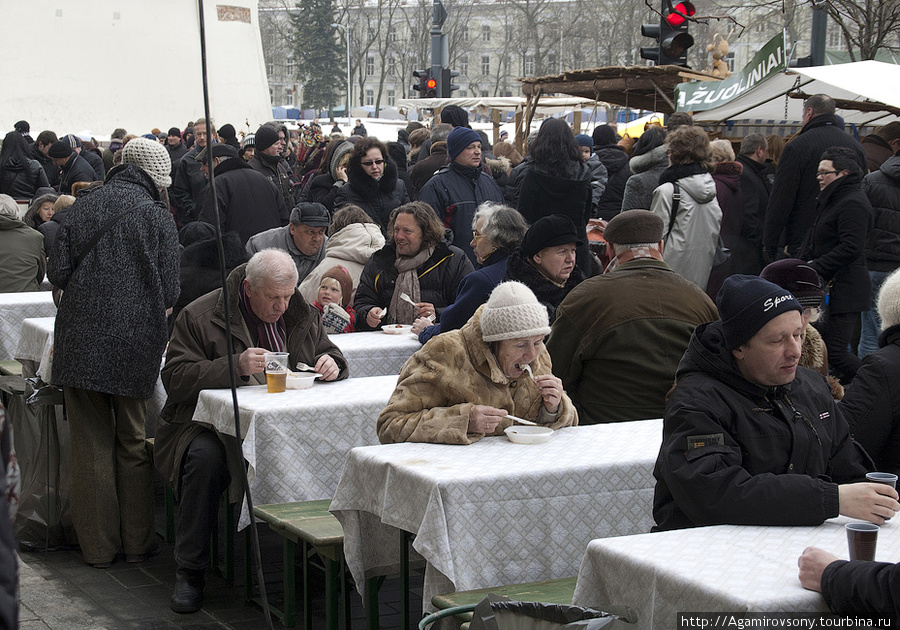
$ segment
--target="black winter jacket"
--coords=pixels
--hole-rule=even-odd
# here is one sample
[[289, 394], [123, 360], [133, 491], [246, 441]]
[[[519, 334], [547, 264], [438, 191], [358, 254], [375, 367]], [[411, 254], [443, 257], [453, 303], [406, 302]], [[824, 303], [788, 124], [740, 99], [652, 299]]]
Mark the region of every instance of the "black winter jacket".
[[550, 323], [555, 321], [557, 308], [570, 291], [586, 278], [576, 265], [564, 286], [560, 287], [549, 280], [532, 264], [528, 260], [520, 247], [513, 251], [507, 261], [507, 268], [505, 280], [512, 280], [520, 282], [529, 287], [543, 306], [547, 309]]
[[744, 155], [739, 155], [736, 160], [744, 166], [740, 176], [740, 184], [743, 195], [743, 206], [740, 223], [740, 237], [731, 248], [734, 273], [757, 275], [763, 269], [762, 248], [762, 237], [772, 178], [765, 163], [761, 164]]
[[195, 145], [191, 150], [184, 154], [174, 167], [173, 183], [169, 190], [170, 199], [175, 209], [175, 214], [178, 225], [182, 226], [199, 219], [200, 204], [204, 190], [208, 186], [208, 182], [201, 170], [201, 166], [196, 157], [202, 149]]
[[895, 619], [900, 618], [900, 564], [880, 562], [850, 561], [839, 560], [831, 563], [824, 570], [821, 583], [823, 596], [830, 609], [838, 615], [870, 615]]
[[661, 450], [653, 473], [657, 481], [653, 507], [655, 531], [721, 524], [778, 525], [817, 525], [839, 514], [838, 484], [864, 480], [865, 473], [874, 469], [869, 457], [850, 434], [849, 427], [839, 411], [823, 376], [809, 369], [798, 366], [794, 381], [786, 385], [768, 388], [747, 381], [737, 370], [731, 353], [725, 347], [721, 321], [698, 325], [676, 373], [676, 384], [667, 401]]
[[608, 220], [620, 213], [622, 205], [626, 183], [632, 173], [629, 167], [629, 157], [622, 148], [616, 145], [597, 148], [595, 152], [608, 171], [608, 180], [606, 188], [597, 205], [597, 217]]
[[347, 204], [358, 205], [376, 222], [380, 225], [382, 232], [386, 233], [390, 215], [395, 208], [409, 202], [410, 198], [404, 182], [399, 179], [396, 165], [388, 159], [384, 164], [384, 171], [380, 180], [375, 180], [365, 172], [359, 160], [351, 158], [347, 168], [348, 183], [339, 188], [334, 198], [334, 211]]
[[879, 338], [879, 350], [866, 356], [853, 381], [853, 386], [847, 390], [839, 406], [855, 437], [872, 456], [879, 471], [900, 474], [900, 381], [897, 377], [900, 372], [900, 325], [896, 325], [883, 332]]
[[73, 152], [70, 158], [62, 168], [60, 174], [60, 179], [58, 191], [63, 194], [71, 194], [71, 188], [72, 184], [80, 182], [90, 182], [95, 181], [96, 173], [89, 163], [82, 157]]
[[779, 161], [766, 212], [763, 246], [771, 252], [783, 242], [782, 234], [786, 229], [786, 240], [791, 255], [795, 256], [800, 249], [806, 234], [816, 217], [816, 199], [819, 193], [818, 183], [815, 174], [824, 151], [833, 146], [851, 148], [856, 154], [862, 172], [867, 172], [866, 158], [860, 143], [837, 126], [833, 115], [821, 115], [813, 118], [802, 128], [798, 135], [787, 144]]
[[103, 181], [105, 178], [106, 170], [101, 156], [92, 151], [86, 150], [83, 149], [79, 155], [89, 163], [95, 174], [94, 181]]
[[292, 178], [292, 170], [285, 159], [264, 154], [260, 152], [256, 152], [248, 164], [254, 170], [263, 175], [277, 188], [281, 195], [285, 206], [290, 211], [299, 199], [300, 187], [294, 185], [298, 183]]
[[[234, 231], [238, 233], [243, 244], [253, 236], [267, 230], [287, 225], [290, 213], [277, 189], [266, 177], [255, 171], [240, 158], [231, 158], [217, 166], [214, 173], [219, 211], [219, 219], [222, 233]], [[215, 221], [211, 191], [207, 186], [199, 219], [212, 225]]]
[[872, 218], [872, 209], [867, 198], [860, 189], [861, 176], [851, 173], [832, 182], [817, 197], [817, 213], [799, 258], [809, 261], [826, 283], [831, 283], [828, 308], [831, 313], [850, 313], [866, 311], [869, 307], [871, 294], [871, 281], [865, 264], [864, 249]]
[[862, 188], [874, 209], [874, 219], [873, 228], [869, 234], [866, 245], [866, 261], [868, 270], [889, 272], [900, 267], [900, 155], [894, 155], [886, 160], [877, 171], [872, 172], [864, 178]]
[[[171, 315], [169, 316], [170, 332], [179, 313], [188, 304], [205, 294], [221, 287], [221, 275], [219, 267], [219, 257], [215, 237], [192, 243], [182, 250], [180, 262], [180, 294]], [[226, 276], [236, 267], [246, 262], [248, 258], [245, 247], [236, 232], [224, 232], [222, 237], [226, 268]]]
[[31, 157], [37, 161], [43, 168], [49, 182], [50, 187], [58, 190], [58, 186], [60, 177], [60, 169], [53, 163], [51, 158], [42, 154], [38, 148], [37, 143], [30, 145], [31, 153]]
[[0, 167], [0, 193], [9, 195], [15, 199], [31, 199], [38, 188], [50, 186], [46, 173], [38, 161], [29, 159], [24, 163], [17, 161], [11, 161]]
[[[460, 249], [441, 241], [436, 247], [431, 257], [416, 269], [420, 285], [421, 301], [433, 304], [439, 320], [444, 308], [455, 302], [459, 285], [462, 278], [475, 269]], [[388, 243], [367, 262], [362, 272], [358, 289], [354, 298], [354, 307], [357, 313], [356, 328], [361, 331], [372, 330], [366, 320], [369, 311], [376, 306], [382, 308], [389, 306], [398, 274], [395, 264], [396, 250], [393, 243]]]

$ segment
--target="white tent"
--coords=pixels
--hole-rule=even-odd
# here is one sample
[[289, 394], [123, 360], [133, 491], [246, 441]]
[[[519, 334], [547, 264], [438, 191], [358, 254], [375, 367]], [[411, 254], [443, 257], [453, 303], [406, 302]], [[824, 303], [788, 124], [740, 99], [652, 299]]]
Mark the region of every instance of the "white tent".
[[[900, 66], [876, 61], [862, 61], [853, 63], [805, 68], [791, 68], [762, 82], [755, 87], [721, 106], [693, 114], [694, 122], [709, 124], [737, 120], [774, 121], [800, 121], [802, 117], [802, 99], [790, 98], [787, 94], [797, 89], [808, 95], [824, 93], [837, 100], [853, 101], [861, 104], [870, 103], [888, 105], [900, 112]], [[848, 123], [860, 126], [872, 124], [880, 125], [897, 118], [898, 114], [883, 110], [877, 111], [858, 111], [853, 109], [839, 108], [837, 113]]]

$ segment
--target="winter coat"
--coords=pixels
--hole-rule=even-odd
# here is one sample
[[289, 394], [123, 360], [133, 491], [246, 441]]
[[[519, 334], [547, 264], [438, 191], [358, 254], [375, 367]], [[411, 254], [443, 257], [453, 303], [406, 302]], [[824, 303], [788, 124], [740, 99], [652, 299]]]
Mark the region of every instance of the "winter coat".
[[299, 291], [307, 301], [312, 302], [316, 299], [320, 281], [323, 274], [336, 265], [342, 265], [348, 272], [353, 284], [353, 291], [349, 304], [353, 306], [356, 292], [364, 266], [373, 255], [385, 245], [385, 239], [377, 225], [370, 223], [366, 224], [354, 223], [343, 228], [328, 238], [325, 249], [325, 256], [300, 284]]
[[874, 172], [878, 170], [885, 160], [894, 155], [894, 151], [888, 142], [876, 134], [871, 134], [861, 138], [861, 146], [865, 154], [867, 162], [867, 168], [866, 172]]
[[473, 218], [478, 206], [487, 201], [503, 203], [503, 193], [494, 179], [480, 168], [465, 167], [452, 162], [446, 166], [438, 170], [420, 191], [418, 200], [429, 204], [435, 211], [446, 227], [451, 229], [453, 233], [452, 244], [464, 252], [472, 264], [477, 260], [470, 244]]
[[[455, 301], [460, 281], [475, 268], [461, 250], [442, 241], [435, 248], [432, 256], [416, 269], [420, 286], [420, 301], [433, 304], [439, 321], [444, 309]], [[357, 312], [357, 330], [372, 330], [366, 320], [369, 311], [375, 307], [385, 308], [390, 304], [398, 274], [395, 264], [396, 250], [393, 243], [388, 243], [367, 262], [360, 277], [359, 286], [354, 299], [354, 307]]]
[[529, 287], [539, 300], [547, 309], [550, 323], [554, 323], [557, 308], [572, 289], [586, 278], [576, 265], [563, 287], [559, 286], [546, 278], [530, 261], [522, 252], [521, 248], [517, 248], [509, 257], [507, 261], [507, 270], [505, 280], [514, 280], [522, 283]]
[[297, 247], [290, 232], [290, 225], [268, 230], [255, 235], [249, 239], [246, 245], [246, 249], [250, 257], [264, 249], [274, 248], [282, 250], [288, 253], [294, 261], [298, 272], [298, 284], [323, 260], [328, 241], [327, 237], [316, 253], [311, 256], [304, 255]]
[[101, 156], [92, 151], [83, 149], [79, 155], [89, 163], [94, 172], [95, 176], [92, 181], [104, 181], [106, 170]]
[[72, 206], [70, 206], [54, 214], [51, 219], [39, 225], [37, 229], [42, 235], [44, 239], [44, 250], [48, 259], [51, 256], [59, 228], [66, 218]]
[[667, 148], [664, 144], [642, 155], [633, 157], [628, 161], [629, 167], [633, 174], [627, 180], [623, 194], [621, 210], [642, 209], [649, 210], [651, 205], [653, 192], [658, 185], [660, 177], [669, 165], [668, 160]]
[[[295, 194], [295, 182], [292, 176], [292, 171], [286, 160], [280, 157], [273, 157], [257, 151], [248, 163], [253, 170], [265, 176], [278, 190], [282, 198], [285, 207], [290, 211], [296, 203]], [[296, 194], [299, 195], [299, 186]]]
[[431, 153], [427, 158], [419, 160], [409, 170], [409, 174], [413, 187], [413, 191], [417, 198], [421, 191], [437, 170], [448, 164], [449, 158], [445, 141], [441, 141], [434, 144], [431, 148]]
[[[722, 214], [720, 229], [720, 235], [724, 246], [730, 250], [740, 242], [742, 226], [744, 201], [740, 181], [740, 175], [743, 169], [743, 164], [735, 161], [724, 161], [716, 164], [716, 169], [712, 176], [716, 187], [716, 198]], [[736, 272], [734, 268], [734, 261], [730, 255], [725, 261], [712, 269], [707, 283], [706, 291], [711, 297], [715, 298], [725, 279]]]
[[511, 164], [508, 158], [502, 156], [498, 157], [491, 155], [483, 154], [483, 163], [502, 191], [507, 184], [509, 179], [509, 173], [511, 169]]
[[[237, 373], [237, 358], [244, 350], [258, 344], [257, 333], [246, 326], [238, 305], [240, 286], [246, 275], [246, 265], [240, 265], [228, 275], [229, 302], [226, 308], [221, 288], [209, 293], [186, 306], [176, 321], [166, 354], [166, 362], [161, 375], [168, 397], [159, 419], [154, 449], [155, 465], [167, 483], [178, 493], [180, 489], [181, 464], [189, 444], [205, 428], [191, 421], [200, 391], [204, 389], [226, 388], [230, 386], [225, 328], [225, 317], [230, 317], [236, 381], [239, 386], [265, 384], [264, 372], [245, 378]], [[346, 379], [349, 373], [348, 366], [341, 352], [329, 339], [321, 324], [318, 312], [299, 295], [294, 294], [283, 316], [287, 331], [286, 348], [290, 355], [289, 365], [294, 366], [298, 360], [313, 365], [326, 353], [335, 360], [340, 371], [338, 379]], [[229, 470], [241, 470], [230, 461]]]
[[509, 252], [504, 249], [498, 249], [486, 259], [483, 267], [475, 270], [465, 276], [460, 283], [455, 301], [444, 309], [441, 317], [441, 321], [422, 330], [418, 336], [420, 343], [424, 344], [433, 337], [447, 331], [459, 329], [468, 321], [479, 307], [486, 302], [493, 289], [504, 280]]
[[72, 184], [80, 182], [90, 182], [95, 181], [96, 174], [91, 166], [85, 158], [73, 152], [69, 159], [61, 169], [58, 191], [63, 194], [71, 194], [71, 190]]
[[39, 162], [35, 160], [28, 159], [23, 163], [17, 160], [6, 163], [0, 169], [0, 193], [9, 195], [15, 199], [31, 199], [38, 188], [50, 186], [47, 176]]
[[896, 325], [883, 332], [879, 338], [879, 350], [866, 356], [853, 381], [839, 406], [854, 436], [866, 449], [874, 459], [878, 471], [900, 474], [900, 383], [897, 378], [900, 368], [900, 326]]
[[[157, 187], [146, 173], [134, 165], [124, 164], [113, 169], [104, 185], [79, 198], [72, 207], [72, 213], [60, 227], [48, 263], [48, 277], [54, 285], [64, 290], [55, 322], [53, 384], [132, 398], [147, 399], [151, 397], [159, 372], [159, 365], [168, 336], [165, 311], [176, 303], [179, 292], [179, 249], [176, 228], [167, 209], [158, 204], [129, 211], [136, 203], [160, 199]], [[75, 268], [75, 261], [100, 227], [112, 216], [127, 212], [99, 240]]]
[[606, 188], [597, 205], [597, 217], [605, 220], [609, 220], [621, 211], [626, 183], [632, 174], [629, 165], [629, 157], [622, 147], [615, 145], [610, 145], [604, 147], [596, 148], [595, 153], [606, 168], [608, 173], [608, 180]]
[[871, 282], [864, 260], [864, 248], [872, 219], [872, 209], [867, 198], [860, 189], [861, 178], [858, 174], [851, 173], [832, 182], [820, 193], [817, 203], [817, 215], [808, 235], [800, 257], [808, 262], [830, 286], [828, 309], [832, 314], [861, 312], [869, 308], [871, 293]]
[[[283, 198], [273, 184], [264, 176], [252, 169], [249, 164], [238, 158], [231, 158], [219, 164], [214, 170], [221, 233], [236, 231], [244, 244], [253, 236], [261, 232], [287, 225], [291, 209], [284, 205]], [[211, 190], [207, 186], [203, 196], [203, 202], [200, 212], [200, 220], [211, 224], [215, 224], [215, 214], [213, 210]]]
[[597, 213], [600, 201], [605, 191], [608, 184], [609, 174], [605, 165], [602, 163], [597, 155], [592, 153], [585, 163], [591, 172], [592, 206], [592, 217]]
[[807, 122], [796, 137], [787, 143], [778, 164], [767, 208], [763, 240], [763, 247], [771, 251], [784, 242], [781, 233], [785, 232], [790, 255], [796, 257], [806, 234], [816, 217], [816, 199], [819, 193], [818, 182], [815, 174], [824, 151], [831, 147], [850, 147], [857, 155], [862, 172], [867, 172], [866, 158], [859, 142], [837, 127], [834, 115], [819, 115]]
[[367, 137], [367, 130], [363, 124], [359, 124], [353, 128], [352, 135], [363, 137]]
[[55, 165], [50, 157], [42, 154], [38, 148], [37, 143], [30, 144], [31, 153], [31, 157], [41, 165], [44, 170], [51, 187], [58, 191], [61, 169]]
[[868, 270], [888, 272], [900, 267], [900, 154], [887, 159], [878, 170], [867, 175], [863, 180], [862, 189], [868, 198], [874, 210], [874, 222], [866, 243], [866, 262]]
[[571, 291], [559, 306], [547, 347], [553, 360], [555, 375], [562, 379], [564, 387], [575, 403], [582, 425], [663, 417], [666, 393], [672, 388], [676, 370], [695, 327], [718, 318], [718, 312], [711, 299], [697, 286], [674, 273], [665, 262], [652, 259], [635, 259], [624, 263], [611, 272], [585, 280]]
[[816, 525], [839, 515], [838, 484], [862, 481], [874, 464], [854, 439], [821, 374], [798, 366], [794, 380], [786, 385], [766, 388], [746, 380], [737, 369], [731, 352], [726, 350], [721, 321], [698, 325], [675, 375], [677, 383], [667, 400], [661, 449], [654, 470], [656, 485], [653, 508], [657, 531], [718, 524], [753, 525]]
[[166, 145], [166, 149], [168, 150], [172, 166], [172, 174], [173, 176], [178, 163], [181, 159], [188, 151], [187, 147], [185, 146], [184, 142], [179, 142], [179, 144], [173, 147], [167, 144]]
[[[471, 444], [484, 435], [468, 433], [469, 412], [474, 405], [487, 405], [507, 410], [510, 414], [546, 425], [554, 429], [577, 425], [578, 418], [570, 399], [564, 392], [556, 416], [546, 413], [539, 390], [527, 374], [513, 379], [504, 374], [488, 344], [482, 340], [480, 321], [483, 305], [461, 329], [447, 332], [431, 340], [405, 363], [400, 373], [397, 386], [387, 405], [378, 417], [376, 430], [381, 443], [420, 442], [455, 444]], [[552, 368], [549, 354], [543, 349], [531, 366], [535, 374], [549, 374]], [[511, 420], [503, 419], [491, 435], [503, 435], [504, 429], [512, 424]]]
[[375, 180], [364, 171], [358, 159], [351, 158], [347, 168], [348, 182], [337, 190], [334, 202], [334, 211], [347, 204], [358, 205], [375, 221], [381, 226], [382, 232], [386, 233], [390, 215], [395, 208], [409, 202], [410, 198], [404, 182], [399, 179], [396, 165], [389, 160], [385, 161], [383, 174], [380, 180]]
[[40, 232], [29, 227], [22, 221], [0, 214], [0, 272], [0, 293], [39, 291], [45, 272], [46, 263], [43, 238]]
[[733, 273], [758, 275], [763, 268], [762, 249], [762, 237], [772, 178], [765, 163], [761, 164], [744, 155], [739, 155], [736, 160], [744, 166], [739, 177], [743, 200], [743, 207], [741, 210], [740, 231], [730, 246]]
[[196, 157], [202, 149], [195, 145], [173, 167], [174, 172], [172, 185], [169, 189], [170, 200], [175, 208], [175, 214], [178, 225], [182, 226], [199, 218], [200, 204], [204, 190], [208, 185], [207, 179], [201, 171], [201, 166]]
[[680, 275], [696, 284], [702, 289], [706, 287], [716, 251], [720, 229], [722, 213], [717, 201], [715, 183], [711, 174], [703, 173], [677, 179], [681, 192], [680, 204], [671, 232], [668, 231], [673, 203], [674, 186], [671, 182], [663, 183], [654, 190], [650, 209], [664, 220], [664, 257], [669, 266]]
[[900, 564], [877, 562], [837, 560], [831, 563], [823, 571], [821, 582], [821, 591], [826, 603], [831, 610], [840, 615], [869, 615], [896, 619], [900, 617]]
[[[221, 286], [221, 276], [218, 250], [215, 238], [210, 238], [192, 243], [182, 250], [180, 265], [180, 294], [169, 320], [172, 327], [181, 310], [196, 299]], [[226, 275], [239, 265], [247, 262], [248, 256], [238, 234], [234, 232], [226, 232], [222, 236], [226, 268]]]

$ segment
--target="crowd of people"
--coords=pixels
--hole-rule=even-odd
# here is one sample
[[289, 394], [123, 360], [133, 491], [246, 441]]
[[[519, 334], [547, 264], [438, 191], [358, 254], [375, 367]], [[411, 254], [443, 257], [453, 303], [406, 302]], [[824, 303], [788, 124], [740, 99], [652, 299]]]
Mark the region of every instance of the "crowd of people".
[[[610, 124], [579, 135], [562, 119], [548, 118], [528, 140], [524, 156], [505, 138], [492, 146], [459, 106], [447, 105], [430, 129], [411, 122], [390, 142], [368, 135], [360, 120], [349, 138], [311, 122], [297, 131], [269, 122], [239, 139], [233, 127], [203, 120], [138, 137], [116, 129], [106, 150], [91, 139], [42, 131], [33, 142], [24, 120], [5, 136], [0, 156], [0, 291], [38, 291], [45, 274], [59, 293], [53, 383], [63, 388], [73, 437], [72, 516], [85, 562], [106, 568], [119, 557], [137, 563], [158, 551], [151, 527], [150, 461], [144, 448], [143, 416], [167, 344], [162, 380], [168, 395], [156, 435], [155, 464], [178, 498], [176, 528], [177, 581], [171, 605], [177, 613], [200, 610], [209, 555], [207, 542], [222, 491], [236, 492], [240, 464], [216, 433], [190, 421], [199, 391], [230, 384], [224, 322], [230, 319], [238, 384], [264, 383], [264, 352], [288, 351], [291, 363], [312, 364], [325, 381], [347, 378], [350, 366], [328, 336], [409, 324], [423, 346], [404, 366], [390, 401], [376, 422], [381, 442], [419, 441], [464, 444], [501, 433], [515, 415], [552, 428], [664, 417], [653, 511], [657, 530], [717, 524], [814, 525], [841, 514], [880, 524], [900, 509], [896, 490], [863, 481], [867, 470], [900, 473], [900, 404], [893, 386], [900, 364], [900, 122], [888, 123], [860, 142], [843, 129], [832, 99], [820, 93], [804, 101], [802, 128], [787, 143], [752, 132], [738, 143], [711, 137], [680, 112], [627, 143]], [[822, 592], [836, 611], [900, 612], [900, 566], [846, 563], [813, 549], [800, 558], [802, 585]], [[228, 301], [221, 286], [215, 228], [222, 234]], [[606, 242], [592, 249], [586, 227], [599, 220]], [[14, 198], [30, 203], [21, 220]]]

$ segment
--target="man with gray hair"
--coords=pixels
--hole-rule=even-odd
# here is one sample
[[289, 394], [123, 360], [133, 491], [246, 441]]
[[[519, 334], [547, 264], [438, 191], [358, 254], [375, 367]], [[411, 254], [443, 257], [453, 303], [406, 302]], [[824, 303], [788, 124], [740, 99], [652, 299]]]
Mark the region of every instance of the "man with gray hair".
[[552, 360], [554, 374], [560, 378], [578, 410], [580, 424], [593, 424], [663, 417], [666, 394], [672, 386], [677, 366], [697, 325], [715, 320], [719, 316], [716, 307], [702, 289], [674, 272], [663, 260], [663, 220], [649, 210], [635, 209], [620, 213], [608, 222], [605, 232], [607, 252], [611, 262], [605, 273], [585, 280], [575, 287], [560, 304], [547, 344]]
[[434, 126], [430, 136], [430, 154], [427, 158], [421, 159], [409, 170], [409, 175], [413, 188], [412, 194], [416, 197], [422, 188], [438, 169], [447, 164], [449, 160], [446, 142], [448, 136], [453, 126], [446, 123], [441, 123]]
[[303, 202], [296, 205], [291, 212], [288, 226], [275, 228], [257, 234], [247, 242], [246, 249], [251, 256], [260, 251], [271, 248], [279, 249], [288, 253], [295, 263], [298, 275], [298, 284], [303, 281], [306, 277], [324, 258], [327, 240], [325, 233], [331, 222], [330, 214], [322, 204], [313, 202]]
[[0, 276], [0, 293], [38, 291], [44, 278], [46, 262], [42, 235], [19, 219], [17, 204], [10, 195], [0, 194], [0, 268], [3, 272]]
[[761, 133], [748, 134], [743, 140], [737, 160], [743, 168], [740, 174], [740, 187], [743, 198], [743, 208], [739, 216], [726, 220], [733, 225], [730, 264], [734, 273], [758, 275], [764, 266], [762, 256], [762, 238], [766, 212], [772, 184], [773, 176], [766, 161], [768, 145], [766, 138]]
[[176, 210], [175, 214], [179, 227], [198, 219], [202, 194], [207, 186], [207, 179], [201, 171], [199, 162], [194, 158], [209, 144], [215, 143], [216, 129], [214, 124], [210, 119], [211, 139], [207, 134], [207, 122], [205, 118], [200, 118], [193, 125], [194, 145], [174, 166], [170, 191], [170, 199]]
[[[195, 158], [200, 164], [200, 170], [208, 180], [207, 151], [211, 150], [218, 209], [218, 218], [222, 233], [233, 231], [238, 233], [244, 246], [252, 236], [271, 229], [278, 229], [288, 224], [289, 212], [277, 188], [263, 175], [253, 170], [248, 163], [238, 157], [237, 150], [226, 144], [214, 144], [201, 151]], [[205, 192], [199, 218], [206, 223], [215, 224], [215, 214], [212, 202], [211, 190], [208, 186]]]
[[853, 151], [863, 173], [867, 172], [866, 158], [860, 143], [844, 131], [835, 115], [835, 101], [826, 94], [814, 94], [804, 101], [802, 119], [803, 126], [796, 137], [786, 145], [778, 164], [767, 207], [763, 239], [764, 256], [766, 264], [784, 256], [782, 251], [786, 245], [788, 257], [797, 257], [805, 236], [816, 216], [816, 200], [820, 191], [816, 174], [820, 157], [825, 150], [831, 147], [847, 147]]
[[209, 564], [209, 535], [216, 525], [220, 494], [227, 488], [233, 501], [240, 499], [241, 481], [230, 471], [240, 471], [245, 462], [231, 460], [236, 450], [226, 454], [225, 444], [215, 432], [191, 421], [200, 390], [230, 387], [225, 327], [226, 317], [233, 322], [231, 330], [238, 386], [265, 384], [264, 359], [265, 352], [288, 352], [291, 369], [301, 362], [312, 365], [325, 381], [344, 379], [349, 373], [347, 363], [339, 349], [329, 340], [316, 311], [296, 290], [297, 274], [293, 259], [282, 250], [268, 249], [255, 254], [249, 262], [234, 269], [227, 279], [229, 302], [225, 303], [222, 288], [209, 293], [188, 304], [178, 316], [169, 343], [162, 379], [169, 397], [161, 414], [155, 440], [154, 456], [157, 468], [177, 495], [175, 555], [177, 580], [171, 600], [171, 610], [181, 613], [197, 612], [202, 606], [205, 571]]

